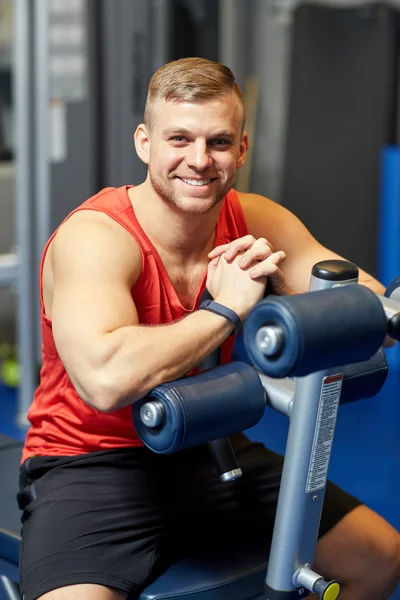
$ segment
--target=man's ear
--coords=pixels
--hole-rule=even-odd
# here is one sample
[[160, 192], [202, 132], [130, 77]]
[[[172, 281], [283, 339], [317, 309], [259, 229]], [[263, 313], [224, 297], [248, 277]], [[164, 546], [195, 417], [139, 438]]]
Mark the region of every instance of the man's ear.
[[137, 154], [142, 161], [147, 165], [149, 164], [150, 144], [150, 137], [147, 130], [146, 126], [142, 123], [137, 128], [134, 134], [134, 141]]
[[248, 150], [248, 136], [247, 132], [243, 132], [239, 148], [239, 154], [237, 160], [237, 167], [238, 169], [243, 166], [246, 160], [246, 158]]

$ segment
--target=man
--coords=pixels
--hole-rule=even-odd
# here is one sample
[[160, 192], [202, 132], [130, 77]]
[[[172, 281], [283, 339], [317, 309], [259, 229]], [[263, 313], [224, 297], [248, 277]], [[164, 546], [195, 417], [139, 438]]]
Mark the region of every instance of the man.
[[[19, 503], [24, 512], [21, 583], [25, 600], [86, 599], [109, 600], [135, 596], [163, 566], [190, 545], [217, 544], [219, 539], [238, 544], [250, 535], [264, 539], [271, 534], [281, 471], [282, 459], [242, 436], [234, 436], [233, 443], [244, 472], [243, 478], [232, 484], [219, 484], [206, 447], [166, 456], [155, 455], [142, 446], [133, 428], [131, 405], [157, 385], [192, 372], [207, 355], [222, 344], [222, 359], [230, 360], [233, 322], [222, 314], [197, 309], [205, 284], [217, 303], [230, 309], [242, 320], [263, 296], [267, 280], [278, 295], [307, 290], [313, 263], [338, 256], [320, 245], [293, 214], [264, 197], [232, 191], [236, 171], [245, 163], [247, 147], [242, 96], [229, 68], [206, 60], [193, 58], [169, 63], [152, 76], [144, 120], [134, 133], [136, 151], [149, 170], [142, 185], [103, 190], [72, 213], [50, 239], [43, 256], [40, 287], [42, 312], [43, 364], [40, 383], [29, 414], [30, 424], [22, 459]], [[327, 578], [339, 578], [343, 584], [343, 600], [387, 598], [393, 592], [400, 575], [399, 535], [381, 517], [329, 483], [314, 567]], [[382, 285], [361, 270], [359, 282], [382, 294]]]

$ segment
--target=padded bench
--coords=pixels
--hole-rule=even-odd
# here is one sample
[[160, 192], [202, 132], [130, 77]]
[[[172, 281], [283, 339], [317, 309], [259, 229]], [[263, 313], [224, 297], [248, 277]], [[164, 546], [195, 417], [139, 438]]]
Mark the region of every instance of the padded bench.
[[[261, 600], [267, 564], [268, 545], [266, 541], [265, 548], [229, 548], [222, 556], [214, 553], [212, 547], [207, 556], [193, 556], [181, 559], [170, 567], [140, 594], [140, 600], [228, 600]], [[20, 514], [16, 502], [19, 463], [21, 455], [21, 443], [0, 434], [0, 580], [2, 584], [0, 591], [0, 599], [15, 600], [18, 596], [19, 573], [18, 569], [20, 542]]]

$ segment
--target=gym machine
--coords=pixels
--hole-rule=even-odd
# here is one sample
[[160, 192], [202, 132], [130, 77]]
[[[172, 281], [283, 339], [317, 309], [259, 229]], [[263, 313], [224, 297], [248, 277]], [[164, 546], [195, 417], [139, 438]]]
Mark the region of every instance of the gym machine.
[[[236, 362], [208, 370], [198, 375], [158, 386], [151, 394], [134, 405], [134, 422], [141, 440], [154, 452], [167, 454], [222, 438], [255, 425], [262, 417], [267, 404], [287, 416], [290, 423], [276, 517], [264, 587], [264, 599], [269, 600], [287, 600], [306, 596], [311, 592], [330, 600], [335, 600], [340, 592], [340, 582], [326, 580], [312, 569], [327, 479], [328, 469], [339, 404], [373, 396], [383, 387], [388, 371], [382, 345], [388, 331], [393, 338], [399, 337], [400, 299], [400, 279], [388, 288], [387, 297], [379, 297], [366, 287], [353, 284], [358, 282], [358, 268], [351, 263], [336, 260], [319, 262], [313, 269], [309, 294], [280, 297], [268, 297], [255, 306], [245, 322], [244, 341], [253, 367], [243, 362]], [[243, 591], [238, 600], [255, 598], [254, 591]], [[234, 479], [221, 474], [221, 482]], [[261, 587], [257, 599], [263, 596]], [[221, 593], [218, 598], [228, 597]]]

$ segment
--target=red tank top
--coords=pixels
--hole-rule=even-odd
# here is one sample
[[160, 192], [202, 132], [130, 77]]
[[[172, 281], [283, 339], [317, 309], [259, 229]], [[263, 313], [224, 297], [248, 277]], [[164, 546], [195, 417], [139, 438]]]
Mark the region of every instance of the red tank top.
[[[82, 401], [75, 390], [58, 355], [53, 338], [51, 320], [44, 315], [43, 299], [41, 294], [42, 368], [40, 385], [36, 391], [28, 415], [31, 425], [27, 433], [22, 460], [35, 455], [60, 456], [78, 455], [106, 449], [142, 446], [132, 423], [132, 407], [126, 407], [107, 414], [100, 412]], [[128, 186], [118, 188], [107, 188], [85, 202], [69, 215], [81, 210], [94, 210], [104, 212], [128, 231], [136, 241], [141, 251], [142, 259], [142, 269], [140, 277], [132, 290], [132, 297], [136, 305], [140, 323], [153, 325], [170, 323], [196, 310], [207, 279], [205, 274], [192, 309], [188, 310], [182, 306], [179, 300], [158, 253], [139, 224], [128, 196]], [[247, 234], [247, 229], [243, 212], [236, 192], [232, 189], [225, 197], [216, 229], [215, 247]], [[222, 345], [222, 362], [229, 362], [234, 341], [232, 335]], [[42, 290], [42, 272], [45, 255], [55, 232], [44, 249], [40, 273], [40, 290]]]

